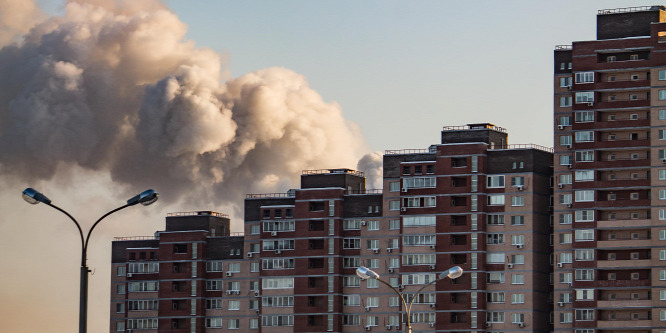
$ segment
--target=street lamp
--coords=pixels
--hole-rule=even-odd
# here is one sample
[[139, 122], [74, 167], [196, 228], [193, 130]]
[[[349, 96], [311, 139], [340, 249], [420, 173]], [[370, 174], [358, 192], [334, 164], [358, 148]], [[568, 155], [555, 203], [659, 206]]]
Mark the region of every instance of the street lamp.
[[120, 210], [140, 203], [145, 206], [149, 205], [155, 202], [159, 197], [158, 193], [151, 189], [145, 191], [140, 194], [135, 196], [128, 200], [126, 204], [108, 212], [98, 219], [92, 226], [84, 239], [83, 231], [79, 223], [66, 211], [52, 204], [50, 199], [41, 193], [31, 188], [26, 188], [22, 193], [24, 200], [31, 204], [43, 203], [61, 212], [69, 217], [75, 224], [80, 234], [82, 249], [80, 276], [80, 299], [79, 322], [79, 333], [87, 333], [87, 312], [88, 290], [88, 274], [90, 271], [87, 265], [87, 248], [92, 231], [104, 218]]
[[459, 277], [463, 274], [463, 270], [460, 266], [455, 266], [441, 273], [437, 279], [421, 287], [412, 298], [408, 304], [400, 291], [390, 284], [380, 279], [379, 274], [365, 267], [361, 266], [356, 269], [356, 273], [362, 280], [370, 279], [374, 279], [386, 285], [399, 295], [405, 309], [407, 315], [406, 330], [410, 333], [412, 332], [411, 325], [411, 309], [414, 301], [421, 292], [427, 287], [445, 278], [455, 279]]

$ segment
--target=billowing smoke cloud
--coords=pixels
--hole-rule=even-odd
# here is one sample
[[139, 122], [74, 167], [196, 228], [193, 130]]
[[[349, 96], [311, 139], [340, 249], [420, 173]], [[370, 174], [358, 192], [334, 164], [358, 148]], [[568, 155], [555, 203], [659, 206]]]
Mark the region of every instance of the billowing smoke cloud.
[[[164, 199], [174, 202], [187, 197], [183, 203], [202, 208], [218, 206], [222, 203], [240, 204], [245, 193], [282, 191], [298, 185], [298, 175], [302, 169], [353, 167], [367, 149], [357, 126], [345, 120], [338, 104], [326, 102], [310, 87], [303, 76], [284, 68], [269, 68], [231, 79], [225, 77], [219, 55], [207, 49], [197, 48], [185, 38], [186, 26], [158, 1], [101, 1], [76, 1], [67, 3], [65, 17], [52, 17], [33, 27], [20, 42], [9, 45], [0, 50], [0, 173], [28, 180], [47, 180], [52, 178], [60, 164], [69, 164], [89, 170], [109, 173], [114, 181], [127, 185], [137, 192], [150, 186], [159, 189]], [[362, 161], [363, 169], [380, 167], [374, 154]]]
[[363, 156], [359, 161], [357, 165], [357, 170], [364, 172], [366, 177], [366, 185], [368, 189], [383, 189], [383, 154], [380, 152], [376, 152], [374, 153], [369, 153]]

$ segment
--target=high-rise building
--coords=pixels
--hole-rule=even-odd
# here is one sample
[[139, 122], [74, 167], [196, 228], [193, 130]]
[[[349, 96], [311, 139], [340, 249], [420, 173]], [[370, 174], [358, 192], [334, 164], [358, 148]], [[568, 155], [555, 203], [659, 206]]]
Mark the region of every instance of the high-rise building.
[[666, 208], [666, 116], [666, 6], [650, 6], [600, 10], [597, 15], [597, 40], [573, 42], [571, 46], [557, 46], [554, 55], [554, 120], [555, 156], [554, 239], [555, 261], [554, 290], [555, 302], [553, 319], [556, 332], [595, 333], [628, 332], [666, 332]]
[[[485, 123], [443, 128], [441, 143], [422, 149], [387, 151], [384, 160], [384, 190], [367, 190], [363, 173], [348, 169], [306, 170], [301, 175], [301, 187], [284, 193], [248, 194], [245, 203], [244, 237], [229, 235], [229, 218], [216, 212], [171, 213], [166, 219], [166, 230], [146, 238], [119, 238], [113, 243], [111, 303], [111, 331], [155, 329], [159, 332], [207, 332], [267, 330], [274, 332], [324, 332], [397, 331], [405, 328], [405, 309], [398, 295], [389, 287], [374, 279], [362, 280], [356, 275], [356, 268], [363, 265], [381, 275], [381, 279], [398, 290], [413, 304], [410, 317], [414, 331], [466, 332], [501, 331], [551, 332], [551, 242], [552, 152], [547, 148], [530, 145], [508, 145], [506, 129]], [[461, 266], [466, 272], [456, 280], [444, 279], [431, 286], [426, 286], [451, 266]], [[426, 287], [417, 298], [417, 290]]]

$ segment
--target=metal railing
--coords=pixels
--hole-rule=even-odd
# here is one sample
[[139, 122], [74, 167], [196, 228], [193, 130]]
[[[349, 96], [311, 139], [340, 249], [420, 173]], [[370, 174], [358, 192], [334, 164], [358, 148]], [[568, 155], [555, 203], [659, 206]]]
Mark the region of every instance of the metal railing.
[[385, 155], [397, 155], [414, 154], [418, 154], [433, 153], [427, 148], [423, 149], [410, 149], [390, 150], [385, 150]]
[[553, 148], [534, 144], [512, 144], [508, 145], [499, 145], [491, 146], [490, 150], [491, 149], [535, 149], [547, 152], [553, 153]]
[[598, 10], [598, 15], [614, 14], [623, 13], [635, 12], [646, 11], [662, 10], [666, 9], [666, 7], [662, 6], [638, 6], [634, 7], [629, 7], [610, 9], [604, 9]]
[[329, 174], [348, 174], [357, 176], [364, 177], [364, 173], [360, 171], [349, 169], [321, 169], [317, 170], [304, 170], [302, 171], [302, 175], [308, 175]]
[[555, 50], [572, 50], [572, 45], [556, 45], [555, 48]]
[[188, 216], [213, 216], [225, 218], [229, 218], [229, 215], [227, 214], [211, 211], [195, 211], [193, 212], [179, 212], [169, 213], [168, 212], [167, 217]]
[[293, 192], [289, 192], [285, 193], [274, 193], [254, 194], [246, 194], [246, 198], [248, 199], [252, 199], [273, 198], [290, 198], [295, 197], [295, 193]]
[[126, 237], [114, 237], [113, 240], [116, 241], [124, 241], [143, 240], [159, 240], [159, 237], [157, 236], [128, 236]]
[[453, 131], [466, 130], [485, 129], [489, 129], [504, 133], [507, 133], [507, 129], [497, 126], [490, 124], [472, 124], [470, 125], [447, 126], [443, 126], [443, 131]]

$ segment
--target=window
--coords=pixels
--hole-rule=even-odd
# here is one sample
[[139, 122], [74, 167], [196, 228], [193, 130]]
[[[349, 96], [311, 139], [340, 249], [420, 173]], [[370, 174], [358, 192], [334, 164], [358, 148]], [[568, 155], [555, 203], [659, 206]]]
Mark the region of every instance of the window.
[[562, 224], [571, 224], [572, 222], [572, 214], [568, 213], [564, 213], [566, 214], [561, 214], [559, 217], [559, 223]]
[[575, 122], [577, 123], [581, 123], [594, 122], [594, 111], [576, 111], [574, 117], [575, 115]]
[[572, 254], [568, 252], [566, 253], [560, 253], [560, 263], [565, 264], [573, 263], [572, 262]]
[[570, 96], [563, 96], [565, 97], [560, 97], [560, 107], [568, 107], [572, 106], [572, 97]]
[[492, 264], [504, 264], [505, 262], [505, 254], [503, 253], [488, 253], [486, 259], [487, 263]]
[[559, 197], [559, 203], [561, 204], [565, 204], [567, 205], [572, 203], [572, 194], [568, 193], [569, 194], [560, 194]]
[[578, 202], [583, 202], [594, 201], [594, 190], [578, 190], [576, 191], [575, 192], [575, 201]]
[[361, 300], [360, 295], [347, 295], [343, 296], [343, 305], [346, 306], [360, 306], [361, 304]]
[[572, 136], [570, 135], [564, 135], [560, 136], [560, 145], [563, 145], [568, 146], [572, 144]]
[[577, 131], [579, 132], [575, 132], [576, 143], [577, 142], [593, 142], [594, 140], [594, 132], [592, 131]]
[[511, 295], [511, 303], [514, 304], [521, 304], [525, 303], [525, 294], [521, 293], [516, 293]]
[[500, 233], [488, 233], [487, 236], [487, 244], [490, 245], [497, 245], [504, 244], [504, 234]]
[[659, 90], [658, 93], [659, 100], [666, 100], [666, 90]]
[[487, 176], [487, 187], [490, 188], [504, 188], [505, 186], [505, 176], [503, 175], [495, 175], [491, 176]]
[[515, 313], [513, 314], [512, 315], [512, 323], [517, 324], [524, 323], [524, 314], [520, 313]]
[[562, 323], [572, 323], [573, 321], [573, 313], [571, 312], [560, 312], [560, 318], [559, 322]]
[[206, 262], [206, 271], [209, 272], [222, 272], [223, 270], [223, 262], [221, 261], [210, 261]]
[[661, 120], [666, 120], [666, 109], [660, 109], [662, 110], [658, 110], [658, 119]]
[[128, 319], [127, 322], [127, 328], [128, 330], [132, 329], [157, 329], [158, 327], [158, 319], [156, 318], [147, 318], [143, 319]]
[[403, 179], [403, 188], [408, 188], [406, 189], [415, 188], [435, 188], [436, 186], [436, 178], [434, 177], [413, 177], [411, 178], [407, 178]]
[[578, 309], [580, 310], [575, 310], [575, 319], [578, 321], [593, 321], [594, 319], [594, 310], [590, 309]]
[[[519, 265], [523, 265], [525, 261], [524, 257], [525, 256], [521, 254], [515, 255], [511, 254], [511, 263]], [[516, 242], [515, 244], [512, 242], [512, 246], [513, 245], [521, 245], [524, 243], [524, 239], [521, 240], [522, 235], [515, 235], [511, 237], [513, 242], [515, 236]]]
[[594, 72], [578, 72], [580, 73], [575, 73], [575, 82], [578, 83], [593, 83], [594, 81]]
[[512, 196], [511, 198], [512, 206], [524, 206], [524, 196]]
[[612, 55], [610, 55], [606, 57], [606, 62], [613, 62], [617, 61], [617, 60], [616, 56]]
[[593, 162], [594, 160], [594, 151], [592, 150], [588, 150], [586, 151], [576, 151], [575, 154], [575, 158], [577, 162]]
[[206, 328], [222, 328], [222, 318], [206, 318], [205, 321]]
[[578, 281], [593, 281], [594, 279], [594, 270], [592, 269], [576, 269], [575, 272], [575, 279]]
[[559, 125], [564, 126], [571, 126], [571, 117], [569, 116], [560, 116]]
[[575, 230], [575, 239], [577, 242], [586, 241], [594, 241], [594, 230], [590, 229], [579, 229]]
[[262, 289], [286, 289], [293, 288], [294, 284], [294, 279], [293, 277], [291, 278], [266, 278], [262, 279]]
[[360, 239], [358, 238], [344, 238], [343, 241], [343, 249], [360, 249]]
[[575, 221], [578, 222], [590, 222], [594, 221], [594, 210], [577, 210], [575, 213]]
[[570, 174], [563, 174], [559, 175], [559, 184], [566, 185], [568, 185], [572, 183], [572, 175]]
[[520, 215], [516, 215], [518, 216], [511, 216], [511, 225], [515, 226], [524, 225], [524, 216]]
[[490, 311], [486, 313], [486, 322], [493, 323], [503, 323], [504, 321], [504, 312], [498, 311]]
[[512, 274], [512, 284], [524, 284], [524, 275], [522, 274]]
[[504, 194], [489, 194], [488, 197], [488, 205], [504, 205], [505, 203], [505, 198]]
[[403, 227], [416, 227], [431, 226], [435, 226], [436, 224], [436, 217], [434, 216], [406, 216], [404, 217], [403, 218]]
[[523, 186], [525, 185], [525, 181], [523, 176], [516, 176], [511, 178], [511, 185], [514, 186]]
[[504, 283], [505, 279], [504, 277], [504, 273], [498, 272], [489, 272], [491, 273], [487, 273], [487, 283]]
[[560, 155], [559, 157], [560, 165], [569, 166], [567, 165], [572, 165], [571, 156], [569, 155]]
[[575, 253], [575, 260], [578, 261], [593, 261], [594, 259], [594, 250], [590, 249], [576, 249], [574, 253]]
[[572, 85], [572, 77], [560, 77], [560, 87], [568, 87]]
[[572, 243], [572, 234], [568, 233], [561, 233], [560, 236], [560, 244], [568, 244]]
[[594, 92], [578, 92], [575, 94], [576, 102], [577, 104], [584, 103], [594, 102]]
[[293, 307], [294, 305], [294, 297], [292, 296], [272, 296], [268, 297], [262, 297], [262, 306], [265, 307]]
[[577, 182], [590, 181], [594, 181], [594, 170], [578, 170], [576, 171], [575, 172], [575, 179]]
[[504, 292], [491, 292], [487, 293], [487, 301], [490, 303], [504, 303], [505, 301], [505, 296]]
[[504, 215], [492, 214], [488, 214], [487, 217], [487, 224], [490, 225], [504, 225]]

